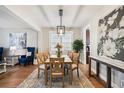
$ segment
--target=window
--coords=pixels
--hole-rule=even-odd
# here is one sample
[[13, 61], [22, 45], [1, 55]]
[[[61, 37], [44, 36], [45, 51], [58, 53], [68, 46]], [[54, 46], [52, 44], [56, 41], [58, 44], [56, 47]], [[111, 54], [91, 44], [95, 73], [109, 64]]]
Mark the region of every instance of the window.
[[57, 31], [50, 31], [49, 34], [49, 48], [51, 53], [54, 54], [56, 53], [56, 48], [55, 47], [58, 42], [62, 42], [63, 48], [62, 47], [62, 52], [65, 54], [67, 54], [67, 52], [72, 50], [72, 43], [73, 39], [72, 41], [73, 37], [73, 32], [71, 31], [65, 31], [67, 32], [63, 35], [61, 36], [57, 36], [59, 35], [55, 32]]

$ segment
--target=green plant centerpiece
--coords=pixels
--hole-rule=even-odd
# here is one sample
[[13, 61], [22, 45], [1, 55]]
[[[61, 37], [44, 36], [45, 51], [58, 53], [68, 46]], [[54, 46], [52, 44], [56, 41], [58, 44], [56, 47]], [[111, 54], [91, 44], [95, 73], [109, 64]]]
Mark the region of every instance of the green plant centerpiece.
[[60, 57], [61, 55], [61, 51], [62, 45], [58, 43], [57, 44], [55, 48], [57, 48], [57, 57]]
[[75, 41], [74, 39], [73, 45], [73, 49], [76, 53], [80, 53], [83, 48], [84, 44], [83, 44], [82, 40], [76, 39]]

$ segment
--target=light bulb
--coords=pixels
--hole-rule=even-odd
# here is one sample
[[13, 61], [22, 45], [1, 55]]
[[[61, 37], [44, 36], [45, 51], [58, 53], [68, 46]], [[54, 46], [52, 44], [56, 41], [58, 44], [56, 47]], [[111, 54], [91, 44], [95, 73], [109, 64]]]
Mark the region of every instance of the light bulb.
[[60, 34], [64, 33], [63, 32], [62, 28], [61, 30], [60, 28]]

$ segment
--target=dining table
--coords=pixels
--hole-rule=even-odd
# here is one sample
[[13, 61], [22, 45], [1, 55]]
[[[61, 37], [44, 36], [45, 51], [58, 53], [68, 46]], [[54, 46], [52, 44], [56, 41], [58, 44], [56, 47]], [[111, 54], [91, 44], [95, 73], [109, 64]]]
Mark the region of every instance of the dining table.
[[[73, 80], [72, 76], [73, 74], [72, 69], [72, 65], [73, 61], [71, 59], [68, 55], [61, 55], [60, 59], [62, 57], [63, 58], [64, 56], [64, 64], [70, 65], [69, 66], [70, 72], [69, 77], [69, 81], [71, 85], [72, 83], [72, 78]], [[44, 62], [45, 66], [45, 85], [47, 85], [48, 79], [48, 72], [47, 68], [50, 64], [50, 58], [57, 58], [57, 55], [50, 55], [50, 57]]]

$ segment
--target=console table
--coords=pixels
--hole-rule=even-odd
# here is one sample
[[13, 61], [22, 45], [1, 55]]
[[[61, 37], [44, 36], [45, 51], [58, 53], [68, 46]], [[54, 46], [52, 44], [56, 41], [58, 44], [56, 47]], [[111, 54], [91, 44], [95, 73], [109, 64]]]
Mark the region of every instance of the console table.
[[0, 63], [0, 73], [6, 72], [6, 63]]
[[107, 88], [111, 88], [111, 70], [112, 68], [122, 72], [124, 73], [124, 63], [117, 60], [109, 59], [106, 57], [93, 56], [89, 56], [89, 76], [91, 76], [91, 60], [97, 61], [96, 62], [96, 74], [97, 78], [99, 78], [100, 66], [100, 64], [102, 64], [106, 65], [107, 69], [107, 78], [106, 76], [107, 80], [106, 85]]
[[6, 62], [8, 66], [9, 65], [13, 66], [19, 62], [14, 60], [17, 59], [18, 59], [19, 55], [12, 55], [4, 57], [6, 58]]

